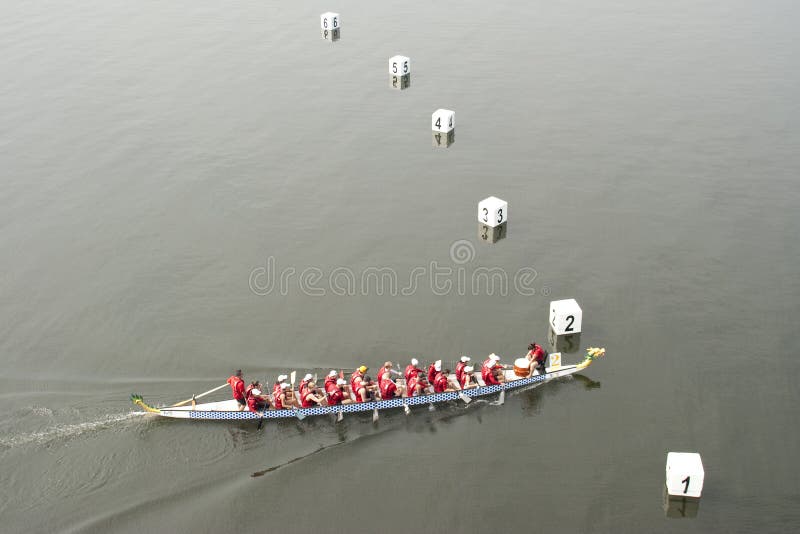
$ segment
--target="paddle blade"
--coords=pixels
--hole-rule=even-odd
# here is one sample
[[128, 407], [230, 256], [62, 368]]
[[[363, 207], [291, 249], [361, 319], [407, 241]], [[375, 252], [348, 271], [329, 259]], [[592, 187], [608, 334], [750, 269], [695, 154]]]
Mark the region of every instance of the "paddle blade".
[[293, 386], [296, 382], [296, 371], [292, 371], [290, 374], [290, 382]]
[[472, 400], [469, 396], [462, 392], [459, 392], [459, 397], [465, 404], [469, 404]]
[[501, 390], [498, 400], [498, 404], [500, 405], [504, 404], [505, 398], [505, 389]]
[[304, 420], [306, 417], [306, 415], [301, 412], [301, 410], [297, 409], [299, 410], [296, 410], [295, 414], [298, 420]]
[[404, 404], [404, 411], [406, 415], [409, 415], [411, 411], [410, 408], [407, 404]]
[[379, 420], [379, 416], [377, 407], [376, 407], [373, 412], [373, 416], [372, 418], [373, 422], [377, 422]]
[[343, 411], [340, 410], [338, 413], [336, 421], [339, 422], [343, 421]]
[[430, 404], [429, 407], [429, 411], [435, 411], [436, 408], [435, 407], [433, 404]]

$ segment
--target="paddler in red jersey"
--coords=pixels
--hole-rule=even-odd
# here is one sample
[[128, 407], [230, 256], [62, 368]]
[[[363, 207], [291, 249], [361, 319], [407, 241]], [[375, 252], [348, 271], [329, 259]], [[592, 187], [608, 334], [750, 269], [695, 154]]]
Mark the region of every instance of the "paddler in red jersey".
[[407, 396], [419, 396], [424, 395], [427, 384], [425, 375], [421, 371], [420, 373], [413, 375], [411, 379], [407, 383]]
[[351, 390], [355, 397], [355, 402], [364, 402], [368, 399], [367, 388], [364, 382], [365, 380], [365, 374], [369, 368], [363, 365], [358, 368], [355, 371], [351, 376], [350, 382]]
[[441, 362], [438, 362], [437, 368], [437, 372], [434, 379], [433, 385], [435, 393], [441, 393], [451, 391], [455, 391], [456, 389], [449, 379], [450, 369], [442, 369]]
[[478, 387], [478, 385], [474, 377], [474, 368], [471, 366], [465, 366], [463, 370], [459, 383], [461, 385], [461, 389], [467, 389], [471, 388]]
[[250, 411], [255, 412], [262, 412], [268, 408], [269, 408], [269, 399], [267, 395], [263, 395], [260, 388], [261, 386], [260, 382], [256, 381], [246, 390], [247, 405]]
[[312, 375], [306, 375], [307, 379], [304, 379], [301, 383], [299, 390], [300, 401], [303, 408], [309, 408], [315, 406], [322, 406], [325, 398], [320, 389], [316, 387], [316, 384], [311, 376]]
[[404, 376], [406, 380], [406, 384], [407, 386], [412, 377], [417, 375], [423, 373], [423, 370], [418, 367], [419, 362], [416, 358], [412, 358], [410, 364], [405, 369]]
[[462, 355], [459, 362], [456, 365], [455, 369], [455, 373], [456, 379], [460, 382], [462, 381], [462, 377], [464, 369], [468, 364], [471, 359], [468, 356]]
[[493, 353], [483, 362], [481, 372], [482, 378], [486, 385], [497, 385], [505, 381], [502, 370], [506, 367], [499, 363], [500, 357]]
[[238, 402], [237, 411], [243, 411], [246, 405], [245, 388], [242, 372], [241, 370], [236, 370], [235, 374], [229, 377], [227, 383], [231, 386], [233, 397]]
[[397, 386], [391, 377], [391, 373], [385, 371], [379, 383], [379, 387], [381, 398], [382, 399], [386, 400], [402, 396], [403, 394], [403, 390], [402, 386]]
[[288, 375], [279, 375], [276, 382], [274, 383], [272, 393], [274, 400], [281, 394], [281, 384], [288, 379]]
[[528, 352], [526, 357], [530, 363], [531, 361], [529, 377], [533, 374], [534, 369], [538, 370], [540, 373], [544, 373], [545, 369], [544, 363], [547, 356], [546, 351], [539, 345], [532, 341], [528, 347]]
[[428, 367], [427, 374], [427, 381], [432, 384], [434, 381], [437, 372], [436, 367], [437, 365], [441, 366], [441, 360], [437, 360]]
[[327, 394], [331, 390], [336, 388], [337, 377], [338, 375], [337, 371], [331, 370], [326, 377], [324, 381], [324, 388]]
[[273, 400], [273, 404], [276, 410], [281, 409], [287, 408], [291, 406], [291, 401], [287, 400], [287, 391], [291, 390], [291, 386], [288, 382], [283, 382], [280, 386], [280, 391], [274, 396]]
[[348, 392], [346, 391], [347, 387], [347, 381], [339, 377], [333, 385], [332, 389], [328, 390], [328, 406], [347, 404], [350, 404], [354, 402], [350, 397]]
[[400, 372], [393, 369], [393, 365], [391, 361], [386, 361], [383, 365], [378, 371], [376, 376], [378, 385], [380, 386], [381, 381], [385, 374], [395, 374], [399, 376]]

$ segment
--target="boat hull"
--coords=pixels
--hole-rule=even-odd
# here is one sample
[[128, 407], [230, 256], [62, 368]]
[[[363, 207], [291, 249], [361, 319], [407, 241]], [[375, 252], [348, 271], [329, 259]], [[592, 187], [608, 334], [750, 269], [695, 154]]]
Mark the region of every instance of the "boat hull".
[[485, 385], [477, 388], [412, 397], [407, 397], [344, 405], [324, 406], [308, 408], [269, 410], [263, 412], [239, 411], [235, 409], [237, 405], [235, 400], [203, 404], [198, 404], [194, 408], [187, 406], [168, 408], [152, 408], [141, 401], [136, 403], [147, 411], [164, 417], [197, 420], [247, 420], [292, 418], [308, 416], [317, 416], [330, 414], [368, 412], [423, 405], [438, 404], [458, 400], [465, 395], [471, 398], [477, 398], [494, 394], [504, 391], [510, 391], [546, 382], [572, 374], [584, 368], [584, 365], [562, 367], [542, 374], [520, 379], [513, 375], [513, 371], [506, 372], [509, 379], [506, 383], [498, 385]]

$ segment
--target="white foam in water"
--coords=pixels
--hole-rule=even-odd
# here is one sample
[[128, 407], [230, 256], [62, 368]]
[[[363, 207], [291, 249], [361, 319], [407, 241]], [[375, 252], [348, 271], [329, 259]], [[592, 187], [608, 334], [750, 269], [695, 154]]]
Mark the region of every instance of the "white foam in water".
[[130, 412], [122, 414], [110, 415], [99, 420], [76, 424], [56, 426], [43, 431], [16, 435], [0, 438], [0, 447], [4, 447], [11, 448], [31, 444], [44, 444], [58, 439], [75, 437], [84, 433], [89, 432], [103, 428], [112, 424], [139, 417], [146, 414], [144, 412]]

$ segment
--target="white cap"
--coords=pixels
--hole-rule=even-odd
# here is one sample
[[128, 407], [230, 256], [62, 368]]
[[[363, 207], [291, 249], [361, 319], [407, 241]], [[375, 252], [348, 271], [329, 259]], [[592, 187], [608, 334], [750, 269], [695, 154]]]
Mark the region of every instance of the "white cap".
[[331, 370], [328, 374], [329, 377], [333, 377], [337, 376], [338, 373], [334, 370]]
[[254, 395], [261, 395], [261, 390], [255, 388], [251, 390], [251, 393]]
[[281, 388], [284, 389], [286, 389], [290, 387], [290, 384], [285, 382], [281, 384]]
[[471, 360], [471, 358], [467, 356], [461, 356], [460, 360], [462, 361], [460, 362], [465, 362], [465, 363]]
[[474, 371], [474, 368], [471, 366], [466, 366], [463, 371], [469, 373]]
[[420, 363], [419, 362], [416, 358], [412, 358], [411, 361], [411, 365], [416, 366]]
[[288, 379], [288, 377], [289, 376], [281, 374], [283, 375], [279, 375], [277, 380], [278, 382], [282, 382]]
[[493, 353], [489, 356], [489, 360], [490, 359], [494, 361], [499, 361], [501, 358], [497, 355]]
[[308, 381], [313, 379], [313, 375], [309, 374], [306, 374], [304, 378], [303, 377], [303, 381]]
[[337, 385], [346, 385], [347, 381], [342, 378], [338, 378], [336, 382]]
[[441, 360], [437, 360], [434, 365], [434, 369], [437, 371], [441, 371], [442, 365], [442, 364]]

